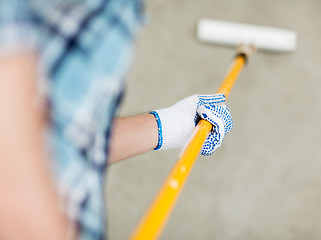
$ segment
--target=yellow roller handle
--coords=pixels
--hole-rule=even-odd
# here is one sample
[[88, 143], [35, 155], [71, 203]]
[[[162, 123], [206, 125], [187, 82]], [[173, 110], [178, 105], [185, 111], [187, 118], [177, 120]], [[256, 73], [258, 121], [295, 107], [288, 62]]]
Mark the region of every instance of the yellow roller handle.
[[[213, 126], [208, 122], [204, 120], [201, 120], [196, 127], [190, 141], [172, 170], [155, 199], [151, 206], [138, 226], [131, 238], [131, 240], [148, 240], [157, 239], [162, 230], [177, 199], [192, 168], [205, 141]], [[223, 93], [227, 97], [245, 63], [245, 57], [242, 55], [238, 55], [235, 59], [233, 64], [221, 85], [217, 93]]]

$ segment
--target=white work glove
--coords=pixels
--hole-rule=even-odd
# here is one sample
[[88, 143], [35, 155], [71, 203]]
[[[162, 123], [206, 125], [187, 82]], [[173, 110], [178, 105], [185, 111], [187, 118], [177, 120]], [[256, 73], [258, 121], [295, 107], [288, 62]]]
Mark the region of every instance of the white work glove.
[[201, 150], [201, 154], [207, 156], [212, 154], [216, 149], [220, 147], [226, 133], [232, 129], [233, 125], [231, 114], [225, 103], [225, 96], [222, 94], [216, 94], [214, 95], [193, 95], [178, 102], [171, 107], [157, 110], [150, 112], [155, 116], [158, 126], [158, 145], [154, 150], [162, 150], [174, 148], [181, 148], [185, 146], [199, 120], [202, 118], [208, 121], [213, 125], [213, 129], [206, 140]]

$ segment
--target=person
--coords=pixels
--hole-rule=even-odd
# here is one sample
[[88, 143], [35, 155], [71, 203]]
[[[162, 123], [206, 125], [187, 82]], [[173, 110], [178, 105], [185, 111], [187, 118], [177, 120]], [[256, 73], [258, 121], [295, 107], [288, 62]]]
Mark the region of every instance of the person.
[[225, 104], [225, 95], [193, 95], [182, 100], [168, 108], [156, 110], [144, 115], [114, 119], [114, 114], [122, 98], [126, 76], [133, 54], [135, 36], [144, 21], [142, 0], [11, 0], [0, 1], [0, 77], [2, 85], [0, 89], [0, 108], [2, 112], [0, 122], [0, 239], [7, 240], [22, 239], [29, 240], [74, 239], [91, 240], [106, 239], [106, 224], [104, 204], [104, 181], [107, 165], [153, 149], [160, 150], [184, 146], [199, 119], [203, 118], [211, 122], [214, 127], [202, 149], [202, 155], [210, 155], [220, 146], [226, 133], [232, 128], [231, 114]]

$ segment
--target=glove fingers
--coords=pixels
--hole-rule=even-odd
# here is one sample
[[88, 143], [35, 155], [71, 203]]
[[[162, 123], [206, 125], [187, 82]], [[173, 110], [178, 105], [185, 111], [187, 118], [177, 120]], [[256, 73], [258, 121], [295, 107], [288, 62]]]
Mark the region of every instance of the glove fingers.
[[207, 139], [206, 140], [201, 150], [201, 154], [207, 156], [211, 155], [214, 151], [220, 147], [223, 139], [222, 139], [218, 137], [216, 132], [211, 132]]
[[[206, 113], [210, 114], [209, 119], [212, 113], [213, 114], [223, 120], [224, 125], [225, 129], [225, 133], [229, 132], [232, 128], [233, 127], [233, 123], [230, 110], [224, 105], [225, 106], [212, 106], [204, 105], [203, 107], [198, 110], [201, 117], [201, 113], [203, 110], [206, 115]], [[211, 119], [207, 120], [210, 121], [210, 120]]]
[[225, 135], [224, 117], [222, 117], [223, 115], [222, 111], [223, 107], [219, 106], [211, 106], [201, 105], [197, 110], [198, 115], [203, 119], [204, 119], [211, 123], [214, 127], [214, 131], [220, 133], [221, 135]]
[[233, 125], [233, 121], [232, 119], [230, 110], [226, 107], [225, 107], [223, 112], [223, 116], [225, 123], [225, 128], [226, 126], [225, 133], [226, 133], [230, 131], [232, 129]]
[[206, 156], [210, 155], [218, 148], [219, 148], [225, 136], [225, 134], [231, 130], [233, 126], [233, 123], [229, 109], [225, 106], [215, 105], [200, 105], [197, 109], [198, 118], [202, 118], [210, 122], [213, 126], [213, 131], [209, 135], [204, 144], [201, 151], [201, 154]]
[[203, 105], [209, 105], [220, 104], [224, 104], [225, 102], [225, 98], [224, 94], [215, 94], [213, 95], [202, 95], [198, 96], [199, 98], [199, 102], [198, 106]]

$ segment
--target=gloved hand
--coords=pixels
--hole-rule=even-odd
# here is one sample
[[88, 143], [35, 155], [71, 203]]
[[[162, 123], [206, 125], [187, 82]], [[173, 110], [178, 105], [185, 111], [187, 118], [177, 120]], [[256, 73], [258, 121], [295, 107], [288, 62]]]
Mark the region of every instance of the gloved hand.
[[198, 121], [202, 118], [210, 122], [213, 126], [212, 130], [205, 142], [201, 150], [201, 154], [207, 156], [212, 154], [216, 149], [220, 147], [226, 133], [232, 129], [233, 125], [231, 114], [225, 103], [225, 96], [222, 94], [217, 94], [213, 95], [193, 95], [178, 102], [171, 107], [157, 110], [150, 112], [155, 116], [158, 126], [158, 145], [155, 150], [161, 149], [162, 150], [174, 148], [181, 148], [186, 145]]

